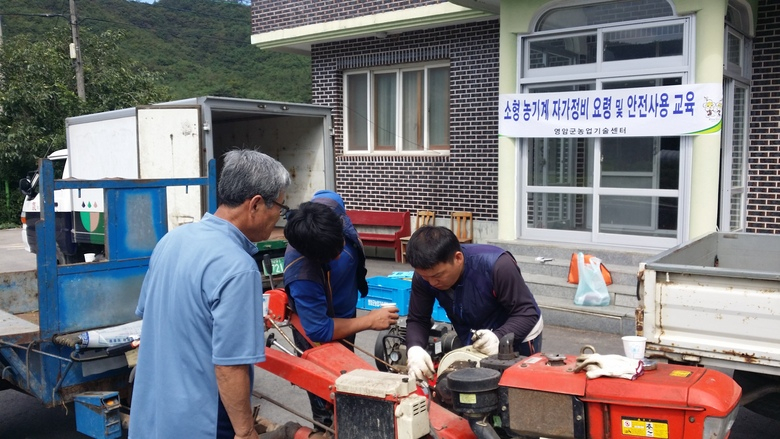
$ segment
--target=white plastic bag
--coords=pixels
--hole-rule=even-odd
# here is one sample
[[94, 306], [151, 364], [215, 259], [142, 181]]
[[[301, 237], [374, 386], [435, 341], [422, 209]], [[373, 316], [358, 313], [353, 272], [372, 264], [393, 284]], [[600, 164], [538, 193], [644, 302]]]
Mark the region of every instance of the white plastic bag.
[[580, 251], [577, 255], [579, 278], [578, 286], [575, 294], [574, 301], [574, 305], [595, 306], [606, 306], [610, 304], [610, 296], [600, 268], [601, 260], [594, 257], [590, 258], [589, 264], [584, 262], [584, 255]]

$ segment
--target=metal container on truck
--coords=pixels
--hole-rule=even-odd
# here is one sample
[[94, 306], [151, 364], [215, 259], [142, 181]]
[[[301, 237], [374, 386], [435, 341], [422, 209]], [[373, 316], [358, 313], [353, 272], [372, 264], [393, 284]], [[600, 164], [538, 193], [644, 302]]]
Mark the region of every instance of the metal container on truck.
[[675, 362], [734, 370], [734, 378], [743, 388], [742, 404], [761, 414], [780, 419], [780, 287], [780, 235], [715, 232], [666, 251], [640, 265], [639, 305], [636, 312], [637, 334], [647, 337], [646, 356], [652, 358], [663, 358]]
[[[58, 150], [50, 158], [61, 160], [62, 177], [90, 180], [109, 178], [136, 179], [203, 177], [207, 161], [215, 157], [219, 171], [223, 154], [232, 148], [249, 148], [261, 151], [283, 163], [294, 179], [286, 195], [286, 204], [293, 206], [309, 199], [316, 190], [335, 188], [334, 160], [331, 139], [331, 109], [321, 106], [208, 96], [193, 98], [74, 117], [66, 119], [67, 154]], [[66, 190], [55, 194], [58, 227], [57, 254], [62, 263], [83, 262], [84, 253], [101, 253], [103, 249], [105, 224], [102, 189]], [[168, 229], [198, 220], [205, 211], [204, 196], [199, 187], [175, 187], [168, 190]], [[33, 253], [37, 252], [35, 224], [40, 216], [40, 204], [35, 183], [36, 177], [31, 175], [22, 212], [25, 242]]]

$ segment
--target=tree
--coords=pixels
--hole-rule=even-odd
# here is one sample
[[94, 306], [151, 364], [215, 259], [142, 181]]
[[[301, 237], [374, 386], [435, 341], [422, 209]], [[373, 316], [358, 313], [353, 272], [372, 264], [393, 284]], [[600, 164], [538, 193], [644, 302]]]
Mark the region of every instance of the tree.
[[[41, 38], [24, 34], [5, 39], [0, 47], [0, 180], [15, 182], [36, 166], [37, 159], [52, 151], [65, 147], [65, 117], [110, 110], [163, 101], [169, 97], [166, 89], [159, 85], [159, 77], [131, 60], [117, 55], [117, 46], [123, 37], [122, 32], [108, 31], [95, 35], [82, 27], [82, 50], [85, 75], [86, 101], [81, 101], [76, 94], [75, 72], [69, 54], [70, 31], [66, 28], [56, 28]], [[17, 213], [20, 206], [13, 206]]]

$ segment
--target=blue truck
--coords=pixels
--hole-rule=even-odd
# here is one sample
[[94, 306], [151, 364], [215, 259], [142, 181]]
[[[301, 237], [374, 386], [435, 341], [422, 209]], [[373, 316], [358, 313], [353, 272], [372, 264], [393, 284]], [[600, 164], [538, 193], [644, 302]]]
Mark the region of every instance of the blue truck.
[[[16, 309], [14, 313], [0, 309], [0, 389], [13, 389], [32, 395], [49, 408], [75, 402], [77, 427], [83, 433], [96, 438], [112, 438], [121, 436], [119, 409], [130, 394], [134, 344], [130, 343], [105, 349], [85, 349], [78, 335], [87, 331], [125, 324], [138, 320], [134, 313], [153, 247], [168, 230], [166, 206], [168, 189], [173, 187], [202, 188], [207, 200], [208, 212], [216, 211], [216, 161], [209, 161], [207, 177], [135, 180], [56, 180], [51, 160], [41, 160], [40, 172], [41, 217], [36, 226], [38, 295], [37, 308]], [[57, 255], [54, 193], [58, 190], [82, 190], [103, 189], [105, 204], [105, 257], [95, 261], [70, 264], [58, 264]]]

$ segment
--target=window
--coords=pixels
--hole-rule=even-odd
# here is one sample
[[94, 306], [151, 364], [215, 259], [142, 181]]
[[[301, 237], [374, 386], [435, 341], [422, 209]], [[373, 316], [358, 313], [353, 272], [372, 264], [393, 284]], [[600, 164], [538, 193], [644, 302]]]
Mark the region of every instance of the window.
[[350, 153], [423, 153], [436, 150], [449, 151], [449, 117], [450, 111], [449, 66], [440, 64], [425, 66], [408, 66], [349, 72], [344, 75], [345, 152]]
[[[519, 140], [519, 169], [524, 178], [519, 179], [518, 235], [535, 239], [572, 242], [585, 242], [663, 248], [678, 244], [686, 233], [685, 227], [687, 187], [680, 171], [688, 166], [691, 140], [683, 137], [563, 137], [559, 138], [528, 138]], [[528, 93], [567, 92], [667, 86], [688, 83], [691, 73], [692, 19], [674, 16], [670, 1], [662, 0], [615, 0], [599, 2], [582, 2], [572, 7], [554, 8], [540, 15], [535, 34], [518, 36], [518, 91]]]
[[724, 48], [724, 90], [722, 111], [723, 119], [721, 162], [722, 162], [720, 187], [721, 192], [719, 206], [719, 229], [723, 231], [746, 231], [748, 179], [748, 147], [751, 83], [751, 66], [748, 60], [752, 59], [752, 41], [749, 37], [750, 27], [749, 12], [744, 5], [730, 0], [726, 17]]

